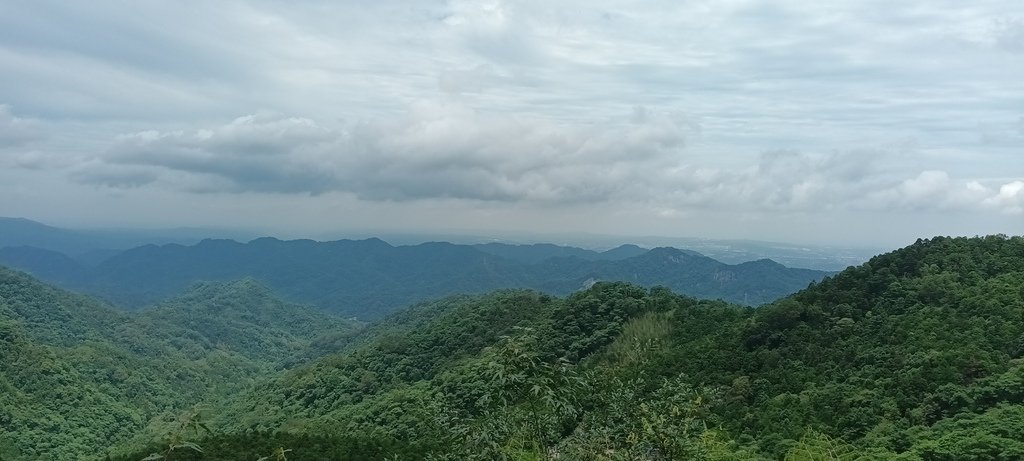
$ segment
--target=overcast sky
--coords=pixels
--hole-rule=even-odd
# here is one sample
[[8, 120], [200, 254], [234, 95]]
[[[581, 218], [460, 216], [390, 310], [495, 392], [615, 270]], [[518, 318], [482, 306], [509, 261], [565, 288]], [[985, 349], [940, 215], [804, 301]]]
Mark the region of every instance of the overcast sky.
[[314, 235], [348, 229], [566, 232], [740, 238], [797, 242], [895, 246], [933, 235], [1024, 233], [1024, 0], [788, 1], [580, 1], [168, 2], [0, 0], [0, 215], [26, 217], [62, 226], [205, 226], [256, 227], [289, 236]]

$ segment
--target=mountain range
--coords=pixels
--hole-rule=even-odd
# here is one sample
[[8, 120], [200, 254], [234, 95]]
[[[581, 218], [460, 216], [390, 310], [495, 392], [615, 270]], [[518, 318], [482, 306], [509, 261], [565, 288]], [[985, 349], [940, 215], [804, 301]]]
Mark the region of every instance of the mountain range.
[[[583, 233], [567, 234], [537, 234], [503, 233], [477, 234], [455, 231], [442, 233], [384, 230], [350, 230], [300, 236], [320, 241], [347, 239], [359, 240], [376, 237], [395, 245], [413, 245], [426, 242], [441, 241], [476, 246], [485, 251], [527, 262], [536, 262], [554, 256], [575, 256], [592, 260], [594, 255], [628, 242], [626, 254], [635, 256], [639, 250], [661, 247], [684, 248], [729, 264], [734, 264], [761, 259], [771, 259], [789, 267], [797, 267], [828, 271], [837, 271], [863, 262], [883, 250], [879, 248], [860, 248], [786, 243], [751, 240], [645, 236], [624, 237]], [[229, 239], [242, 242], [269, 235], [266, 231], [201, 227], [189, 227], [142, 229], [95, 228], [83, 229], [57, 227], [23, 218], [0, 217], [0, 247], [28, 246], [57, 251], [87, 265], [94, 265], [125, 250], [148, 244], [171, 244], [193, 245], [206, 238]], [[604, 256], [621, 257], [625, 255], [612, 253]], [[559, 242], [558, 244], [535, 242]]]
[[196, 284], [183, 295], [137, 311], [124, 312], [89, 297], [57, 289], [18, 271], [0, 270], [0, 460], [304, 460], [421, 459], [452, 460], [642, 459], [765, 460], [1014, 460], [1024, 458], [1024, 237], [991, 236], [980, 238], [932, 238], [869, 260], [774, 302], [756, 308], [677, 295], [663, 287], [645, 288], [622, 282], [600, 282], [564, 297], [520, 289], [448, 297], [409, 306], [370, 324], [353, 323], [310, 307], [281, 301], [254, 279]]
[[121, 251], [146, 244], [193, 244], [205, 238], [219, 238], [252, 239], [254, 235], [248, 232], [210, 228], [136, 229], [70, 229], [52, 226], [24, 218], [0, 217], [0, 248], [9, 247], [28, 246], [56, 251], [62, 253], [88, 265], [97, 263]]
[[668, 248], [643, 249], [629, 244], [603, 252], [551, 245], [518, 246], [498, 244], [462, 245], [440, 242], [395, 247], [379, 239], [320, 242], [309, 240], [284, 241], [273, 238], [260, 238], [244, 243], [228, 240], [207, 239], [190, 246], [176, 244], [146, 245], [121, 252], [91, 267], [58, 252], [31, 247], [8, 247], [0, 249], [0, 262], [66, 288], [95, 295], [124, 308], [135, 309], [175, 295], [199, 281], [226, 281], [250, 276], [290, 301], [313, 304], [329, 312], [366, 319], [378, 318], [411, 303], [459, 293], [481, 293], [502, 288], [530, 288], [562, 296], [600, 281], [626, 281], [644, 286], [660, 285], [700, 298], [719, 298], [752, 306], [768, 302], [795, 291], [828, 275], [822, 271], [788, 268], [767, 259], [729, 265], [690, 251]]

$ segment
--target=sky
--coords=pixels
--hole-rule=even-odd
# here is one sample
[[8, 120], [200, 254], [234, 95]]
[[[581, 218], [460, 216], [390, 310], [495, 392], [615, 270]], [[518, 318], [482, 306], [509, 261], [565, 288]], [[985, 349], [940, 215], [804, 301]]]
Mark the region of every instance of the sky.
[[291, 237], [351, 230], [571, 233], [751, 239], [820, 244], [899, 246], [930, 235], [1024, 234], [1024, 3], [1019, 0], [793, 1], [391, 1], [0, 1], [0, 216], [24, 217], [67, 227], [150, 227], [207, 226], [257, 229]]

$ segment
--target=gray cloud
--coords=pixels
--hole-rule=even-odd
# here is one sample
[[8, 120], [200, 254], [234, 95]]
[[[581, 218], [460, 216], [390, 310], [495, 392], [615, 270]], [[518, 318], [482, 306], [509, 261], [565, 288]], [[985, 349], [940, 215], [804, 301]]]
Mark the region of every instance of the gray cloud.
[[[699, 230], [707, 234], [749, 227], [739, 221], [763, 215], [762, 227], [782, 229], [799, 218], [807, 230], [830, 224], [840, 231], [872, 214], [877, 222], [901, 219], [907, 235], [934, 231], [965, 222], [979, 223], [976, 231], [1023, 232], [1020, 199], [1024, 60], [1019, 57], [1024, 3], [1014, 0], [987, 0], [968, 3], [946, 0], [808, 2], [800, 0], [624, 3], [600, 0], [537, 1], [385, 0], [369, 4], [337, 2], [94, 2], [75, 4], [44, 0], [0, 6], [0, 105], [0, 159], [4, 168], [0, 193], [19, 198], [0, 205], [0, 214], [36, 209], [75, 212], [79, 196], [95, 197], [92, 207], [118, 219], [117, 200], [159, 196], [165, 209], [179, 203], [185, 218], [198, 192], [206, 203], [228, 207], [205, 215], [229, 222], [241, 218], [230, 199], [254, 208], [270, 203], [285, 214], [310, 203], [343, 206], [376, 220], [373, 209], [407, 217], [418, 206], [455, 221], [491, 223], [480, 209], [506, 209], [508, 224], [529, 228], [567, 216], [565, 231], [593, 213], [613, 216], [632, 233], [651, 227], [685, 235], [700, 220], [717, 223]], [[311, 213], [306, 229], [330, 226], [323, 213]], [[392, 228], [410, 224], [392, 217]], [[432, 218], [417, 213], [417, 226]]]
[[43, 132], [36, 121], [15, 116], [12, 112], [10, 107], [6, 105], [0, 105], [0, 150], [22, 147], [33, 141], [37, 141], [43, 138]]
[[1024, 20], [1020, 16], [1015, 18], [1001, 18], [996, 20], [993, 29], [994, 40], [996, 45], [1007, 51], [1015, 53], [1024, 53]]
[[169, 132], [149, 131], [120, 136], [106, 154], [77, 174], [78, 181], [108, 183], [107, 167], [120, 171], [125, 166], [149, 168], [149, 177], [168, 171], [215, 178], [204, 189], [318, 194], [332, 190], [348, 191], [370, 200], [407, 200], [442, 197], [480, 200], [558, 202], [606, 200], [650, 170], [654, 170], [680, 154], [689, 126], [669, 116], [643, 114], [597, 124], [569, 124], [534, 118], [483, 113], [450, 104], [425, 103], [415, 106], [405, 118], [362, 122], [338, 128], [326, 128], [308, 119], [262, 114], [242, 117], [217, 128]]
[[[163, 172], [173, 172], [170, 178], [180, 178], [182, 173], [205, 179], [189, 181], [190, 189], [197, 191], [214, 191], [222, 189], [233, 191], [307, 192], [318, 193], [331, 188], [332, 177], [319, 162], [331, 144], [337, 144], [339, 134], [320, 127], [309, 119], [280, 117], [270, 114], [258, 114], [238, 118], [225, 125], [211, 129], [166, 132], [148, 131], [119, 136], [101, 163], [90, 164], [75, 174], [79, 181], [116, 185], [117, 178], [128, 177], [127, 184], [138, 185], [157, 181]], [[111, 164], [114, 171], [106, 171]]]
[[817, 155], [792, 151], [773, 151], [762, 154], [754, 167], [730, 169], [696, 164], [688, 156], [684, 141], [696, 131], [684, 120], [638, 107], [630, 116], [594, 124], [574, 124], [534, 118], [483, 113], [452, 104], [423, 103], [415, 107], [403, 119], [367, 121], [329, 128], [309, 119], [262, 114], [241, 117], [219, 127], [189, 131], [161, 132], [149, 131], [120, 136], [106, 154], [73, 175], [78, 181], [116, 187], [135, 187], [156, 182], [196, 192], [351, 193], [368, 201], [406, 201], [446, 199], [527, 203], [564, 206], [577, 202], [642, 202], [660, 209], [682, 211], [692, 208], [795, 211], [834, 210], [933, 210], [994, 208], [1007, 212], [1019, 212], [1018, 193], [1014, 182], [987, 187], [975, 181], [954, 179], [944, 170], [926, 170], [910, 178], [886, 173], [888, 151], [860, 150]]
[[155, 183], [161, 178], [158, 172], [151, 168], [128, 165], [88, 165], [78, 169], [70, 174], [74, 180], [84, 183], [104, 186], [119, 189], [131, 189]]

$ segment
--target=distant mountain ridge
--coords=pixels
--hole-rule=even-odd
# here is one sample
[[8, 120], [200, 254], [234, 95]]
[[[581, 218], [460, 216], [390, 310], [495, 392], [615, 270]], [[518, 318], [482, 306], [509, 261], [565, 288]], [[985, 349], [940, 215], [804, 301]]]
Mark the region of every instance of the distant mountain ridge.
[[[638, 255], [647, 249], [664, 246], [687, 249], [729, 264], [768, 258], [788, 266], [830, 271], [837, 271], [863, 263], [873, 255], [888, 250], [881, 248], [859, 248], [815, 245], [749, 240], [728, 240], [686, 237], [633, 236], [627, 237], [584, 233], [564, 234], [530, 234], [494, 232], [484, 234], [448, 233], [404, 233], [385, 230], [371, 231], [352, 230], [297, 237], [325, 241], [379, 237], [395, 245], [412, 245], [432, 241], [442, 241], [475, 246], [482, 251], [523, 262], [534, 263], [550, 257], [575, 256], [588, 260], [625, 258]], [[0, 248], [7, 247], [29, 246], [61, 252], [86, 265], [93, 266], [124, 250], [148, 244], [176, 244], [192, 245], [206, 238], [224, 238], [244, 242], [267, 234], [263, 231], [239, 229], [182, 227], [163, 229], [144, 229], [118, 228], [84, 229], [62, 228], [22, 218], [0, 217]]]
[[330, 241], [296, 240], [287, 241], [266, 237], [242, 243], [231, 240], [208, 239], [190, 246], [176, 244], [140, 246], [116, 255], [91, 268], [49, 251], [29, 248], [0, 248], [0, 263], [26, 271], [63, 287], [96, 295], [122, 307], [137, 308], [177, 294], [198, 281], [229, 281], [250, 276], [289, 300], [317, 305], [327, 311], [369, 319], [381, 316], [412, 303], [459, 293], [481, 293], [502, 288], [531, 288], [562, 296], [597, 282], [619, 280], [646, 286], [662, 285], [682, 293], [703, 298], [718, 298], [754, 306], [799, 290], [829, 274], [823, 271], [787, 268], [775, 263], [756, 262], [728, 265], [694, 252], [660, 247], [649, 251], [627, 245], [601, 253], [552, 245], [531, 245], [516, 253], [517, 246], [492, 244], [480, 246], [435, 242], [395, 247], [379, 239]]
[[212, 229], [194, 229], [186, 228], [151, 230], [133, 230], [103, 229], [83, 230], [60, 228], [23, 218], [0, 217], [0, 248], [28, 246], [60, 252], [81, 262], [94, 263], [106, 258], [114, 253], [146, 244], [165, 244], [170, 243], [193, 244], [206, 237], [252, 238], [243, 233]]
[[626, 244], [601, 252], [574, 247], [549, 244], [539, 244], [519, 245], [500, 243], [473, 244], [477, 249], [487, 253], [530, 264], [542, 262], [547, 259], [559, 257], [575, 257], [589, 261], [604, 260], [617, 260], [640, 255], [645, 253], [649, 250], [630, 244]]

